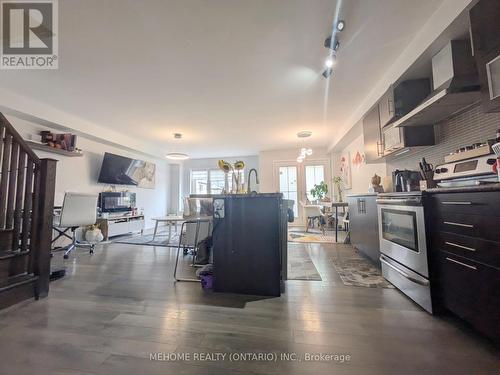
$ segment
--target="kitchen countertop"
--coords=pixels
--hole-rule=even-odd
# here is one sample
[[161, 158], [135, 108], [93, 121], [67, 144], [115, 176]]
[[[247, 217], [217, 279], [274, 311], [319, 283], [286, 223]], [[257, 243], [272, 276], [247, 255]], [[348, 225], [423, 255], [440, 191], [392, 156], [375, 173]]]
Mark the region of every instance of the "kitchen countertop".
[[367, 192], [365, 193], [359, 193], [347, 194], [346, 197], [353, 197], [370, 196], [376, 196], [379, 194], [375, 192], [371, 193]]
[[456, 193], [479, 192], [485, 192], [500, 191], [500, 182], [498, 183], [484, 184], [475, 186], [459, 187], [441, 188], [437, 188], [428, 189], [424, 192], [428, 194], [451, 193]]

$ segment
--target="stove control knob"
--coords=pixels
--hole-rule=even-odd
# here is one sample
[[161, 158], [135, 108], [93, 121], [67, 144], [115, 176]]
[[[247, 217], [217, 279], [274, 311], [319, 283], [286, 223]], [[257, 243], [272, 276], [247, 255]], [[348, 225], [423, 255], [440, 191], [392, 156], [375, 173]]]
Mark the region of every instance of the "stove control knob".
[[490, 165], [495, 165], [497, 163], [497, 159], [490, 158], [488, 159], [487, 160], [487, 164]]
[[435, 172], [439, 174], [441, 173], [445, 173], [448, 172], [448, 169], [444, 167], [440, 168], [437, 168]]

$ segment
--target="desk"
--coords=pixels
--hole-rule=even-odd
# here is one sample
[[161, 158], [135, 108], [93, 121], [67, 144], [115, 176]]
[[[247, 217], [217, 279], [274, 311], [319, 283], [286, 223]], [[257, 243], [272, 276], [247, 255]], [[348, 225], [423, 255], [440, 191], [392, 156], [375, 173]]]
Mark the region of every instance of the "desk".
[[152, 218], [153, 221], [155, 221], [155, 225], [153, 237], [152, 241], [154, 241], [157, 234], [158, 226], [160, 222], [162, 222], [166, 223], [169, 229], [167, 243], [170, 241], [172, 224], [173, 226], [174, 224], [177, 232], [177, 224], [178, 222], [182, 222], [186, 220], [183, 216], [179, 216], [174, 215], [170, 216]]

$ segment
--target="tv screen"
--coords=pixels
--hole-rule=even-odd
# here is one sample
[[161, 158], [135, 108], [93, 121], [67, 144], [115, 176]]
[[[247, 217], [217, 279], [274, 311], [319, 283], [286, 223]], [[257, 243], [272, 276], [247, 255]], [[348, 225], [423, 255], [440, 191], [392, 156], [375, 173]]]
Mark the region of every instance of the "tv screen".
[[102, 164], [98, 180], [99, 183], [122, 185], [131, 185], [143, 187], [149, 187], [151, 186], [144, 186], [152, 183], [154, 188], [154, 184], [155, 164], [143, 161], [129, 158], [109, 153], [105, 153]]

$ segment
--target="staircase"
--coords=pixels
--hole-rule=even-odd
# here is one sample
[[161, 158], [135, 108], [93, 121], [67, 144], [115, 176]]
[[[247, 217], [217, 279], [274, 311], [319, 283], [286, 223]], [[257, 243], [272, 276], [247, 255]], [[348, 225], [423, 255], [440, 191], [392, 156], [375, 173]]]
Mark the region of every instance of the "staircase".
[[51, 159], [39, 159], [4, 116], [0, 112], [0, 309], [4, 308], [29, 298], [37, 298], [48, 295], [50, 271], [50, 250], [52, 231], [53, 202], [55, 182], [56, 161]]

